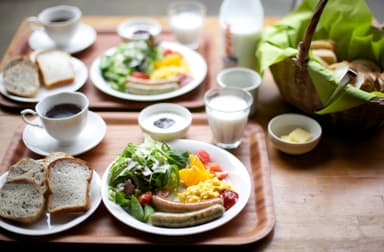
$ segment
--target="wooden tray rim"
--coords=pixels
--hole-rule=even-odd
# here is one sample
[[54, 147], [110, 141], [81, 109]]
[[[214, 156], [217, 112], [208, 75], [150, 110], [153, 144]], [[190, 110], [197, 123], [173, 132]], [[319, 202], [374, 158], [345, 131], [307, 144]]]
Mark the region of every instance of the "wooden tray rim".
[[[255, 203], [260, 206], [256, 206], [257, 212], [261, 211], [265, 211], [266, 218], [258, 222], [258, 224], [251, 232], [245, 233], [240, 236], [221, 237], [209, 239], [195, 243], [187, 244], [192, 246], [203, 245], [228, 245], [232, 246], [247, 245], [255, 242], [267, 236], [273, 229], [276, 221], [274, 208], [272, 187], [270, 177], [270, 169], [265, 140], [264, 132], [262, 128], [259, 124], [253, 122], [249, 122], [247, 128], [249, 133], [244, 137], [244, 141], [252, 141], [252, 145], [258, 146], [250, 146], [251, 150], [255, 148], [259, 149], [260, 168], [254, 166], [258, 166], [251, 162], [252, 166], [253, 176], [252, 180], [261, 179], [260, 185], [254, 187]], [[88, 243], [119, 244], [142, 245], [164, 245], [156, 243], [148, 243], [147, 240], [141, 240], [140, 237], [124, 236], [120, 236], [90, 237], [86, 235], [70, 235], [70, 230], [58, 234], [49, 236], [32, 237], [14, 234], [7, 236], [8, 231], [0, 235], [0, 240], [17, 241], [21, 240], [26, 241], [37, 238], [41, 241], [67, 243]], [[24, 126], [20, 125], [16, 130], [3, 159], [0, 164], [0, 173], [5, 172], [12, 159], [13, 155], [17, 155], [16, 151], [22, 143], [22, 131]], [[106, 122], [108, 128], [108, 124], [121, 124], [127, 121], [135, 121], [139, 113], [131, 112], [101, 112], [100, 114]], [[204, 113], [193, 113], [193, 123], [191, 127], [198, 125], [207, 124], [207, 119]], [[181, 245], [178, 237], [172, 237], [164, 236], [164, 239], [171, 241], [165, 245]], [[102, 203], [99, 207], [105, 207]], [[88, 225], [86, 222], [81, 225]], [[254, 171], [258, 171], [257, 175]]]

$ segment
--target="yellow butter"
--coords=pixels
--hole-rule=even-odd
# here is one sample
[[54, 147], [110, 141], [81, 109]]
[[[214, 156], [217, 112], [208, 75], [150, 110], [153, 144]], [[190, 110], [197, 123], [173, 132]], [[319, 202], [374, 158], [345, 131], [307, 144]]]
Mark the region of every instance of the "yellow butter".
[[301, 128], [296, 128], [287, 135], [285, 135], [281, 136], [282, 139], [289, 142], [300, 143], [302, 143], [310, 140], [311, 138], [312, 140], [312, 135], [307, 131]]

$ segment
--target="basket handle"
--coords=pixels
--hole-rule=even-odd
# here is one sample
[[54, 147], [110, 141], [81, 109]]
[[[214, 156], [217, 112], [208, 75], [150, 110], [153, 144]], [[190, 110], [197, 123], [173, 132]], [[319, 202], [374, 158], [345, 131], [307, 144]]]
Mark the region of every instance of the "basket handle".
[[304, 34], [304, 39], [299, 44], [297, 62], [299, 68], [304, 69], [305, 69], [306, 66], [309, 60], [309, 55], [308, 57], [309, 50], [313, 35], [324, 8], [328, 0], [320, 0], [317, 5], [310, 22], [308, 25]]

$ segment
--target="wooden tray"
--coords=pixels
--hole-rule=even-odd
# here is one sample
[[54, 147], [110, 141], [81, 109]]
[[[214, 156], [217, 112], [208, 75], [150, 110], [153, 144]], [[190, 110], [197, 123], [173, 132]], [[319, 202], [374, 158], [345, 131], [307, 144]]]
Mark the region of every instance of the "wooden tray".
[[[244, 164], [249, 171], [253, 182], [251, 196], [248, 203], [241, 213], [227, 224], [211, 231], [196, 235], [190, 235], [187, 240], [183, 237], [173, 237], [153, 235], [136, 230], [120, 222], [111, 215], [102, 203], [93, 215], [83, 223], [64, 232], [44, 237], [32, 237], [15, 234], [2, 229], [0, 236], [0, 241], [35, 241], [69, 243], [89, 243], [151, 245], [246, 245], [262, 239], [272, 230], [275, 222], [275, 216], [273, 204], [269, 165], [264, 134], [263, 130], [260, 125], [251, 122], [247, 127], [243, 137], [243, 142], [240, 147], [233, 152]], [[143, 135], [137, 123], [137, 113], [116, 113], [99, 113], [107, 123], [107, 131], [106, 136], [100, 144], [90, 151], [77, 157], [87, 160], [90, 167], [94, 168], [101, 177], [106, 168], [123, 149], [128, 142], [141, 143], [143, 139]], [[16, 162], [23, 157], [41, 158], [27, 149], [22, 140], [22, 132], [25, 125], [20, 125], [16, 130], [12, 141], [0, 165], [0, 174], [4, 173], [10, 165]], [[193, 116], [193, 123], [186, 137], [210, 143], [212, 138], [205, 114], [196, 112]]]
[[[208, 69], [206, 77], [199, 87], [186, 94], [170, 99], [161, 101], [168, 102], [177, 103], [186, 107], [192, 110], [200, 108], [204, 106], [203, 94], [208, 88], [215, 86], [215, 75], [216, 71], [214, 61], [214, 54], [216, 50], [212, 46], [212, 41], [211, 34], [204, 32], [201, 37], [200, 42], [201, 45], [198, 51], [207, 62]], [[121, 111], [136, 111], [156, 102], [143, 102], [120, 99], [106, 94], [98, 90], [93, 84], [88, 75], [87, 83], [79, 90], [86, 94], [90, 101], [90, 108], [94, 110]], [[117, 34], [115, 29], [98, 29], [96, 42], [90, 47], [81, 52], [72, 55], [85, 63], [89, 70], [92, 63], [95, 59], [108, 49], [117, 45], [123, 41]], [[0, 94], [0, 106], [8, 110], [17, 112], [25, 108], [33, 108], [36, 103], [25, 103], [14, 101]], [[31, 51], [28, 43], [29, 35], [28, 33], [19, 40], [12, 44], [16, 45], [11, 48], [11, 57], [19, 55], [28, 55]], [[172, 41], [175, 39], [168, 30], [164, 30], [157, 38], [162, 41]]]

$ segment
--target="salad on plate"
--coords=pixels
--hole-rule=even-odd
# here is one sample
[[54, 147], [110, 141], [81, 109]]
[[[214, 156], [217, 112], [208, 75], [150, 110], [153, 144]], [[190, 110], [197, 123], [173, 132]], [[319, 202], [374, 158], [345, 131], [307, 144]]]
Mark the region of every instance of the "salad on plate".
[[235, 188], [227, 179], [231, 175], [223, 169], [217, 161], [212, 159], [208, 150], [199, 148], [193, 152], [175, 149], [167, 143], [155, 141], [149, 135], [145, 135], [144, 142], [138, 146], [130, 142], [112, 163], [107, 172], [106, 182], [108, 190], [108, 201], [113, 202], [136, 220], [153, 226], [169, 228], [185, 228], [211, 222], [221, 217], [236, 204], [239, 198], [239, 194]]
[[114, 50], [102, 55], [100, 60], [99, 69], [104, 80], [109, 84], [112, 89], [117, 91], [140, 95], [153, 95], [171, 92], [180, 88], [191, 82], [193, 78], [190, 69], [189, 63], [182, 54], [169, 48], [164, 48], [160, 43], [156, 43], [151, 35], [148, 39], [133, 40], [119, 44]]

